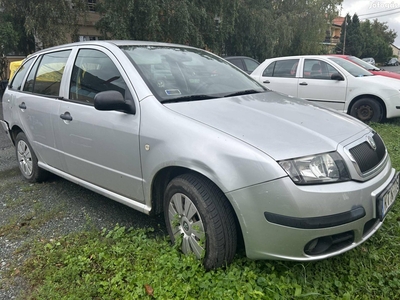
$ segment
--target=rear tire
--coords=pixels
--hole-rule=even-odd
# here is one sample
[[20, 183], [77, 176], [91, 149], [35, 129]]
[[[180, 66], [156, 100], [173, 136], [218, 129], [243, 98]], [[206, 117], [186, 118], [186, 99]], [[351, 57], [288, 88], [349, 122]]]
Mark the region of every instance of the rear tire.
[[16, 135], [15, 144], [16, 154], [20, 170], [24, 178], [30, 182], [41, 182], [48, 178], [48, 172], [40, 168], [39, 167], [37, 158], [26, 136], [22, 131]]
[[194, 174], [183, 174], [173, 179], [167, 186], [164, 199], [164, 214], [167, 227], [172, 243], [181, 242], [180, 248], [184, 254], [188, 254], [193, 253], [198, 259], [202, 259], [204, 267], [209, 270], [229, 264], [233, 259], [236, 252], [237, 239], [235, 219], [233, 210], [225, 196], [213, 183], [198, 175]]
[[384, 116], [383, 114], [384, 110], [382, 106], [377, 100], [369, 98], [362, 98], [358, 100], [352, 105], [350, 112], [350, 115], [362, 121], [367, 123], [370, 122], [382, 122]]

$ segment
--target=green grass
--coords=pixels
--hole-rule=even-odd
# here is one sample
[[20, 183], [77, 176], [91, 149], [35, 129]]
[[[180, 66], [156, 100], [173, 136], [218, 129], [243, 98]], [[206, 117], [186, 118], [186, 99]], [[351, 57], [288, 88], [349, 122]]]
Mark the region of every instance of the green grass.
[[[323, 261], [306, 263], [271, 261], [252, 261], [246, 258], [243, 253], [239, 253], [231, 265], [217, 270], [206, 272], [196, 259], [190, 256], [184, 256], [168, 242], [166, 238], [155, 234], [149, 229], [127, 229], [118, 226], [111, 230], [96, 231], [92, 230], [62, 237], [55, 240], [38, 242], [31, 247], [31, 254], [20, 272], [32, 286], [21, 299], [330, 299], [400, 299], [400, 206], [396, 204], [388, 215], [383, 226], [369, 241], [346, 253]], [[400, 171], [400, 118], [384, 124], [372, 124], [385, 141], [394, 167]]]

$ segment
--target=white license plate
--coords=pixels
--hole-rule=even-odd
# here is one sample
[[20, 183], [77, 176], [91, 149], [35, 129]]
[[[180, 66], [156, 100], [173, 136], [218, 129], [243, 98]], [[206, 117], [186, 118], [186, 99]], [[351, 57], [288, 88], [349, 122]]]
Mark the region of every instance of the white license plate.
[[396, 199], [397, 196], [399, 192], [399, 174], [398, 172], [390, 183], [380, 195], [378, 196], [377, 201], [377, 207], [378, 215], [381, 220], [383, 220], [386, 214], [390, 209]]

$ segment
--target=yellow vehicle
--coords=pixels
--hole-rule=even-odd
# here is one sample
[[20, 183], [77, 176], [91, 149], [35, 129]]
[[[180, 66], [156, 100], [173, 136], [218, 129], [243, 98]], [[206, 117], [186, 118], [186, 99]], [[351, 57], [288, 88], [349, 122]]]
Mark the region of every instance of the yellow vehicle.
[[19, 60], [21, 61], [16, 61], [10, 62], [10, 73], [9, 80], [11, 80], [13, 76], [16, 71], [20, 66], [23, 61], [24, 60]]

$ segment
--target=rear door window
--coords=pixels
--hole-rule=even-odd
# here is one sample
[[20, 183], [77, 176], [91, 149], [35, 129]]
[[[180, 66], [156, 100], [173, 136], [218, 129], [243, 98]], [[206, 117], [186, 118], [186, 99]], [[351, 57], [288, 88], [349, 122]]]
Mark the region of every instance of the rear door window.
[[264, 71], [263, 73], [263, 77], [285, 77], [292, 78], [296, 76], [296, 73], [299, 61], [298, 59], [290, 59], [286, 60], [278, 60], [269, 65]]
[[61, 51], [44, 54], [37, 62], [31, 70], [25, 83], [24, 90], [38, 94], [52, 96], [59, 96], [60, 85], [66, 63], [71, 52], [71, 50], [64, 50], [66, 51]]

